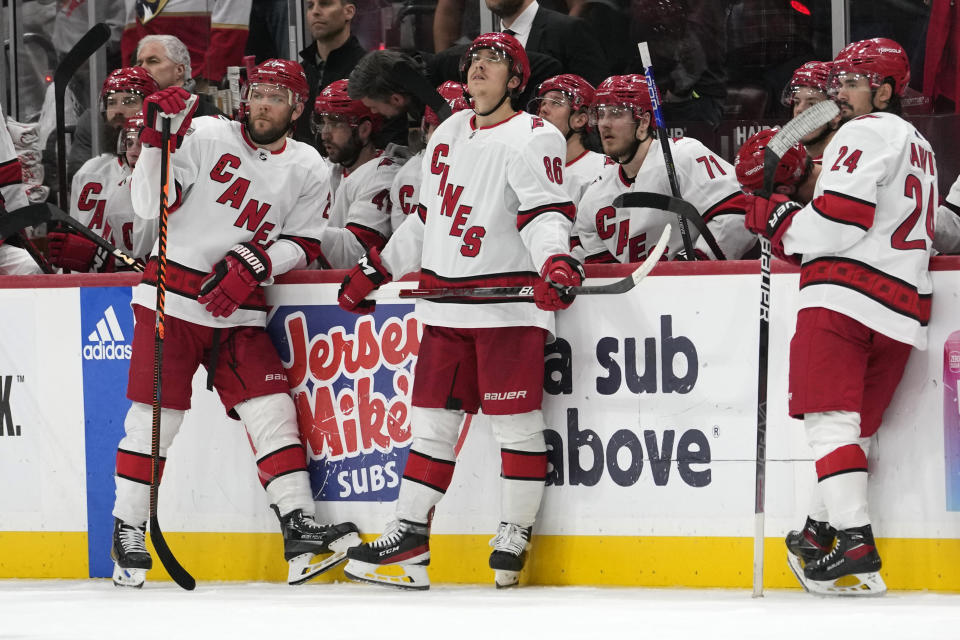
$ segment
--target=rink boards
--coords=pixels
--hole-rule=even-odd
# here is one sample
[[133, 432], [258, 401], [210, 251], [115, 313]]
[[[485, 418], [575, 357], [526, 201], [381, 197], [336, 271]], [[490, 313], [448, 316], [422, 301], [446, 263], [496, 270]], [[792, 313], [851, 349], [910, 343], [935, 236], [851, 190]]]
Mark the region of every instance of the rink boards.
[[[663, 265], [628, 295], [584, 297], [558, 317], [558, 341], [548, 350], [544, 408], [550, 461], [548, 483], [526, 581], [543, 584], [747, 587], [752, 577], [759, 279], [755, 262]], [[133, 275], [0, 278], [0, 544], [0, 577], [97, 577], [108, 576], [114, 457], [128, 403], [124, 397], [133, 319], [129, 306]], [[389, 518], [410, 443], [409, 394], [419, 337], [412, 304], [380, 304], [372, 317], [349, 315], [335, 306], [338, 273], [291, 273], [268, 292], [274, 308], [268, 328], [286, 364], [310, 460], [311, 479], [321, 518], [355, 521], [365, 534], [377, 534]], [[960, 260], [938, 258], [929, 350], [915, 353], [871, 453], [871, 511], [890, 588], [960, 590], [960, 504], [950, 482], [960, 478], [957, 429], [945, 429], [957, 407], [952, 375], [944, 386], [944, 345], [960, 315], [955, 279]], [[255, 475], [253, 455], [241, 426], [225, 416], [216, 394], [205, 391], [205, 374], [197, 374], [192, 408], [170, 453], [160, 494], [160, 521], [176, 557], [200, 580], [284, 580], [286, 573], [277, 524]], [[796, 312], [797, 273], [779, 262], [773, 278], [768, 422], [765, 579], [769, 588], [796, 585], [783, 560], [782, 535], [802, 522], [815, 478], [801, 423], [786, 417], [787, 350]], [[499, 451], [481, 414], [466, 429], [454, 480], [433, 521], [431, 578], [436, 582], [489, 583], [488, 542], [499, 520]], [[627, 272], [619, 266], [593, 268], [590, 275], [613, 277]], [[956, 348], [954, 366], [960, 376], [960, 347]], [[158, 565], [150, 578], [167, 577]]]

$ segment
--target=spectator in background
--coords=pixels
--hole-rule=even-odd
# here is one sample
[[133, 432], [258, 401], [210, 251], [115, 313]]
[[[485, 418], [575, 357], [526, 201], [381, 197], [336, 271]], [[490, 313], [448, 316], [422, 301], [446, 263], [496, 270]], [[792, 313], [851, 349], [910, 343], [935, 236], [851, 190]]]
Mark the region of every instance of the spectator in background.
[[[317, 95], [327, 86], [336, 80], [347, 79], [354, 68], [367, 52], [351, 32], [351, 23], [356, 14], [357, 6], [355, 0], [306, 0], [304, 19], [314, 41], [299, 53], [307, 79], [310, 92], [307, 104], [312, 106]], [[310, 127], [310, 118], [305, 117], [298, 120], [294, 138], [304, 141], [315, 142]]]
[[202, 92], [209, 83], [218, 84], [224, 76], [227, 66], [241, 66], [247, 39], [252, 0], [169, 0], [165, 3], [153, 3], [142, 0], [125, 0], [126, 10], [126, 20], [121, 44], [123, 61], [128, 64], [133, 61], [137, 43], [147, 35], [156, 34], [168, 34], [176, 36], [186, 44], [190, 54], [192, 75], [198, 82], [198, 88]]
[[[191, 75], [192, 71], [189, 52], [185, 44], [177, 37], [170, 35], [147, 35], [138, 43], [136, 51], [136, 65], [145, 69], [157, 82], [159, 89], [164, 89], [173, 86], [182, 87], [189, 91], [195, 89], [195, 83]], [[199, 94], [196, 116], [224, 115], [215, 105], [209, 94]]]
[[386, 120], [383, 127], [381, 139], [387, 142], [418, 147], [423, 143], [419, 129], [425, 106], [425, 90], [434, 91], [424, 73], [422, 65], [410, 55], [396, 50], [378, 50], [367, 53], [356, 65], [350, 74], [348, 88], [350, 98], [360, 101], [374, 113], [383, 116]]
[[[950, 110], [960, 114], [960, 9], [954, 1], [942, 0], [932, 0], [926, 45], [926, 53], [923, 71], [923, 93], [936, 101], [939, 97], [952, 102]], [[938, 111], [947, 110], [940, 107]]]
[[283, 59], [289, 59], [289, 14], [287, 0], [252, 0], [251, 13], [249, 23], [249, 30], [245, 53], [254, 56], [258, 64], [268, 59], [278, 58]]

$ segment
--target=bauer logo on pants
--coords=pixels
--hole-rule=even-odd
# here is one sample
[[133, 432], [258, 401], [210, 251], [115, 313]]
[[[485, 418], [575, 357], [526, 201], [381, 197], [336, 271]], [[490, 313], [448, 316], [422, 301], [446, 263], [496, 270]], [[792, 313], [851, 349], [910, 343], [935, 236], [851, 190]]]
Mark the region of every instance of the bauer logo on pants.
[[[131, 355], [131, 346], [127, 341], [132, 334], [132, 326], [125, 334], [121, 326], [113, 306], [111, 304], [95, 319], [95, 324], [85, 339], [83, 350], [83, 356], [85, 360], [108, 360], [129, 359]], [[84, 323], [86, 328], [89, 323]]]

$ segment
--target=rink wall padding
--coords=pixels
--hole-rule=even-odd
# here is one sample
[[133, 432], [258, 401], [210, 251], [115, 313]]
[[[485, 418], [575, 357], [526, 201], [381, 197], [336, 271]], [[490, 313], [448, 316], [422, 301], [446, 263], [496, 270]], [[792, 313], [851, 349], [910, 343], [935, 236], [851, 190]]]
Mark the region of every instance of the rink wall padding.
[[[557, 341], [547, 349], [544, 412], [549, 453], [548, 484], [524, 581], [534, 584], [747, 587], [751, 586], [759, 277], [756, 262], [664, 264], [628, 295], [584, 297], [558, 316]], [[0, 578], [109, 577], [112, 567], [109, 557], [114, 461], [128, 403], [124, 397], [133, 321], [129, 304], [136, 275], [0, 277], [0, 517]], [[412, 303], [380, 304], [372, 317], [345, 313], [336, 306], [339, 272], [294, 272], [269, 289], [269, 332], [285, 363], [297, 409], [320, 519], [355, 521], [369, 540], [389, 521], [410, 444], [409, 400], [420, 331]], [[890, 588], [960, 591], [960, 404], [955, 391], [960, 372], [960, 334], [951, 337], [960, 309], [956, 283], [960, 258], [934, 259], [935, 290], [929, 349], [915, 353], [870, 454], [872, 515]], [[254, 458], [241, 425], [227, 418], [201, 372], [194, 379], [193, 405], [169, 454], [159, 501], [164, 534], [178, 559], [200, 580], [285, 580], [286, 572], [278, 526], [256, 477]], [[768, 588], [795, 588], [781, 539], [802, 522], [816, 481], [801, 423], [786, 416], [787, 354], [796, 316], [798, 273], [784, 263], [775, 263], [772, 291], [765, 578]], [[499, 520], [499, 451], [481, 414], [463, 427], [457, 470], [433, 523], [431, 578], [436, 583], [489, 583], [488, 544]], [[590, 277], [622, 277], [627, 266], [591, 267]], [[149, 579], [168, 579], [158, 562]], [[344, 579], [339, 570], [323, 580]]]

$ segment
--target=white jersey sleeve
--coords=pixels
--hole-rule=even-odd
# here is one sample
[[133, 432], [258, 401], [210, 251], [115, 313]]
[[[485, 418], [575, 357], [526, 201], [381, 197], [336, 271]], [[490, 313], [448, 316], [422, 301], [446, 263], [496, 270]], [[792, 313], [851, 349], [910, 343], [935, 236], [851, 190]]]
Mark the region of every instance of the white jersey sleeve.
[[11, 135], [6, 126], [2, 110], [0, 110], [0, 204], [9, 211], [20, 208], [28, 204], [23, 184], [22, 169]]
[[85, 162], [74, 176], [70, 196], [70, 215], [102, 237], [106, 238], [110, 236], [105, 217], [105, 209], [108, 198], [128, 173], [128, 169], [114, 153], [104, 153]]
[[391, 206], [391, 228], [395, 232], [410, 214], [416, 213], [417, 208], [419, 191], [422, 172], [423, 152], [421, 151], [405, 163], [398, 171], [391, 186], [390, 194]]
[[954, 182], [948, 194], [936, 212], [934, 246], [936, 251], [946, 254], [955, 254], [960, 253], [960, 176]]

